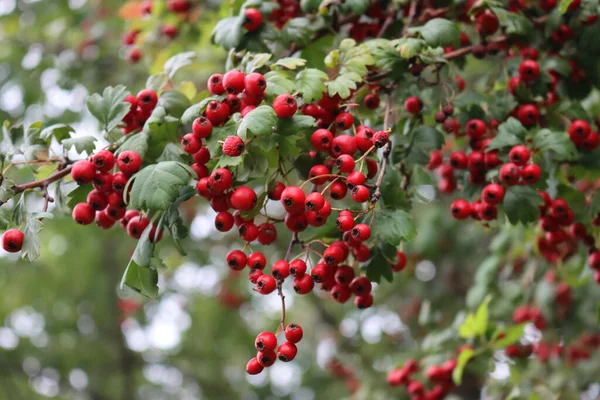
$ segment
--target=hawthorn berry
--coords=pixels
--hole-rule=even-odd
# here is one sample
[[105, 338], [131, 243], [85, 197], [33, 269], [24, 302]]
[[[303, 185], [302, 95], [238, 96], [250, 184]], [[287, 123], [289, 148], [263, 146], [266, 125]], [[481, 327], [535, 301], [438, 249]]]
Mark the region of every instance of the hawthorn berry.
[[282, 193], [285, 188], [285, 185], [281, 182], [275, 182], [273, 188], [269, 190], [267, 194], [268, 198], [272, 200], [279, 201], [281, 198]]
[[293, 288], [296, 293], [302, 295], [310, 293], [314, 287], [314, 280], [310, 274], [304, 274], [301, 276], [296, 276], [293, 281]]
[[335, 119], [335, 124], [338, 129], [342, 130], [346, 130], [353, 126], [354, 120], [353, 116], [349, 113], [348, 112], [345, 112], [338, 114]]
[[262, 20], [263, 18], [261, 13], [258, 9], [254, 8], [248, 8], [245, 12], [243, 27], [250, 32], [254, 31], [260, 28], [262, 24]]
[[392, 269], [394, 272], [398, 272], [402, 271], [405, 267], [407, 262], [406, 255], [401, 251], [397, 251], [396, 256], [397, 259], [396, 264], [393, 265]]
[[208, 179], [208, 184], [210, 192], [221, 193], [230, 188], [233, 182], [233, 178], [231, 172], [225, 168], [216, 168], [211, 174]]
[[491, 204], [497, 204], [501, 203], [504, 198], [505, 190], [501, 185], [495, 184], [489, 184], [483, 189], [482, 196], [484, 202]]
[[331, 297], [336, 301], [339, 303], [344, 303], [348, 301], [352, 295], [352, 293], [349, 287], [344, 285], [336, 284], [332, 287], [331, 292]]
[[517, 112], [517, 116], [521, 123], [527, 127], [535, 125], [538, 121], [540, 116], [538, 108], [532, 104], [526, 104], [519, 107]]
[[370, 192], [368, 188], [362, 185], [357, 185], [352, 188], [351, 192], [351, 196], [354, 201], [358, 203], [364, 203], [368, 201], [370, 196]]
[[226, 258], [227, 265], [233, 270], [238, 271], [243, 270], [247, 263], [247, 256], [243, 251], [239, 250], [233, 250], [229, 252]]
[[470, 217], [471, 211], [470, 203], [465, 200], [461, 199], [457, 199], [452, 203], [451, 208], [451, 212], [454, 218], [461, 220], [465, 219]]
[[123, 172], [126, 176], [130, 176], [134, 174], [140, 170], [142, 162], [141, 158], [139, 154], [133, 151], [124, 151], [119, 154], [117, 160], [117, 166], [121, 172]]
[[100, 150], [92, 156], [91, 160], [98, 171], [104, 172], [108, 172], [114, 167], [115, 163], [115, 158], [113, 153], [107, 150]]
[[413, 96], [406, 98], [404, 105], [406, 111], [411, 114], [417, 114], [421, 113], [423, 105], [421, 101], [418, 97], [414, 96]]
[[147, 88], [139, 92], [136, 96], [137, 103], [140, 108], [145, 111], [152, 111], [158, 103], [158, 97], [155, 91]]
[[219, 74], [213, 74], [208, 80], [207, 86], [211, 94], [216, 95], [221, 95], [225, 93], [225, 89], [223, 85], [223, 75]]
[[528, 184], [532, 184], [536, 183], [539, 179], [541, 175], [541, 171], [540, 167], [536, 164], [531, 163], [524, 166], [521, 170], [521, 176], [524, 182]]
[[466, 133], [472, 138], [478, 139], [480, 138], [485, 134], [486, 130], [486, 125], [482, 120], [476, 119], [475, 119], [468, 121], [465, 127], [466, 129]]
[[257, 359], [258, 358], [253, 358], [248, 361], [248, 362], [246, 366], [246, 372], [250, 375], [256, 375], [261, 373], [264, 369], [264, 368]]
[[331, 147], [330, 152], [332, 156], [336, 157], [343, 154], [347, 154], [352, 156], [357, 150], [356, 140], [354, 136], [346, 135], [339, 135], [334, 138]]
[[262, 74], [254, 72], [246, 76], [245, 81], [245, 92], [249, 95], [254, 97], [258, 96], [262, 96], [266, 89], [267, 85], [266, 80]]
[[386, 131], [379, 131], [374, 134], [373, 139], [373, 143], [377, 148], [381, 148], [387, 144], [389, 140], [389, 137]]
[[275, 352], [273, 351], [263, 352], [259, 351], [257, 354], [256, 358], [260, 364], [264, 367], [269, 367], [275, 363], [277, 356]]
[[509, 157], [512, 163], [518, 166], [523, 166], [529, 161], [530, 157], [530, 153], [526, 146], [519, 145], [512, 148], [509, 153]]
[[254, 190], [246, 186], [240, 186], [234, 190], [231, 196], [230, 201], [231, 206], [237, 210], [246, 211], [252, 210], [256, 206], [257, 200], [257, 196]]
[[95, 211], [90, 204], [86, 203], [79, 203], [73, 208], [72, 217], [77, 223], [81, 225], [86, 225], [90, 224], [94, 221], [95, 217]]
[[279, 280], [283, 280], [289, 276], [290, 275], [289, 268], [290, 267], [289, 263], [285, 260], [277, 260], [279, 261], [275, 262], [272, 268], [272, 274], [275, 279]]
[[378, 108], [380, 103], [380, 99], [378, 95], [374, 93], [369, 93], [371, 94], [366, 95], [363, 101], [364, 104], [368, 109], [373, 110]]
[[273, 103], [273, 108], [276, 114], [280, 118], [291, 118], [295, 114], [297, 109], [297, 105], [296, 101], [294, 97], [288, 94], [283, 94], [276, 97]]
[[277, 353], [277, 356], [280, 361], [287, 362], [292, 361], [295, 357], [297, 353], [297, 347], [292, 343], [288, 341], [279, 346]]
[[192, 122], [192, 133], [197, 139], [201, 139], [208, 138], [212, 132], [213, 125], [207, 117], [201, 116], [197, 118]]
[[257, 239], [258, 238], [259, 232], [258, 227], [254, 223], [246, 222], [239, 226], [238, 231], [240, 238], [249, 243]]
[[257, 270], [262, 270], [265, 268], [266, 264], [266, 259], [263, 253], [259, 252], [253, 252], [248, 256], [247, 261], [247, 265], [248, 265], [250, 269]]
[[243, 72], [236, 70], [231, 70], [224, 74], [222, 82], [224, 88], [227, 93], [234, 94], [239, 94], [244, 90], [245, 86], [245, 75]]
[[372, 288], [372, 285], [368, 278], [362, 276], [360, 277], [355, 277], [351, 282], [349, 286], [353, 294], [357, 296], [363, 296], [370, 293]]
[[325, 129], [317, 129], [311, 136], [311, 143], [314, 148], [319, 151], [328, 151], [333, 141], [333, 134], [329, 130]]
[[521, 79], [525, 81], [532, 81], [538, 78], [540, 73], [540, 69], [539, 65], [536, 61], [532, 60], [524, 60], [520, 65], [518, 70], [520, 75]]
[[336, 282], [341, 285], [349, 286], [352, 281], [355, 277], [355, 272], [353, 268], [347, 265], [342, 265], [337, 268], [334, 274], [334, 278]]
[[71, 175], [74, 181], [81, 185], [90, 183], [94, 178], [96, 174], [96, 169], [95, 165], [91, 161], [85, 160], [81, 160], [74, 163], [71, 170]]
[[371, 307], [373, 304], [373, 296], [369, 293], [362, 296], [356, 296], [354, 300], [354, 303], [357, 308], [361, 309], [365, 309]]
[[509, 186], [515, 185], [518, 183], [521, 176], [521, 172], [519, 168], [516, 164], [511, 162], [503, 165], [499, 171], [499, 177], [501, 181], [505, 184]]
[[258, 292], [264, 295], [272, 293], [276, 288], [277, 284], [275, 279], [272, 276], [268, 275], [263, 275], [259, 277], [257, 281], [256, 286]]
[[129, 236], [135, 239], [139, 239], [143, 233], [150, 224], [150, 220], [145, 217], [134, 218], [129, 221], [127, 225], [127, 232]]
[[299, 188], [295, 186], [287, 186], [283, 191], [281, 195], [281, 201], [284, 207], [288, 213], [296, 214], [304, 211], [305, 205], [305, 195], [303, 191]]
[[339, 200], [343, 199], [346, 195], [348, 190], [348, 188], [345, 183], [339, 180], [335, 180], [337, 181], [332, 182], [330, 187], [329, 188], [329, 193], [331, 198], [335, 200]]
[[5, 231], [2, 237], [2, 246], [4, 250], [8, 252], [13, 253], [19, 252], [22, 248], [24, 240], [24, 233], [18, 229], [11, 228]]

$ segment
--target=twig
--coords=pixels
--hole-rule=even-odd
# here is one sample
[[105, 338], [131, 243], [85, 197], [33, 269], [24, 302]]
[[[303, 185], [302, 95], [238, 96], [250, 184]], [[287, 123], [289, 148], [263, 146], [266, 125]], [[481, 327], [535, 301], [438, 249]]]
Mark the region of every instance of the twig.
[[[473, 52], [473, 51], [478, 45], [471, 45], [446, 53], [441, 57], [443, 57], [449, 60], [463, 56]], [[509, 38], [506, 35], [502, 35], [490, 40], [490, 43], [499, 43], [504, 42]]]
[[47, 212], [49, 204], [54, 202], [54, 198], [48, 194], [48, 185], [44, 185], [43, 187], [42, 185], [42, 196], [44, 199], [43, 211], [46, 212]]
[[415, 18], [417, 9], [418, 2], [413, 0], [410, 5], [410, 7], [407, 21], [403, 28], [402, 33], [403, 36], [405, 36], [413, 22]]
[[[381, 190], [381, 184], [386, 171], [387, 164], [388, 160], [391, 150], [391, 141], [388, 141], [383, 148], [383, 152], [379, 167], [379, 174], [375, 186], [375, 190], [371, 198], [371, 207], [372, 209], [382, 195]], [[384, 118], [384, 130], [387, 130], [389, 126], [389, 120], [391, 112], [392, 103], [391, 98], [391, 94], [388, 94], [385, 111]]]
[[27, 183], [20, 185], [15, 185], [14, 190], [15, 194], [22, 192], [29, 189], [40, 188], [46, 187], [50, 184], [59, 180], [71, 173], [72, 166], [69, 166], [60, 170], [46, 178], [41, 180]]
[[[283, 293], [282, 287], [283, 281], [278, 281], [277, 286], [277, 292], [281, 299], [281, 305], [282, 309], [281, 318], [278, 330], [285, 330], [285, 318], [286, 314], [285, 297]], [[285, 259], [287, 261], [289, 260], [294, 246], [295, 244], [302, 243], [299, 239], [297, 231], [296, 231], [290, 241], [286, 252]]]

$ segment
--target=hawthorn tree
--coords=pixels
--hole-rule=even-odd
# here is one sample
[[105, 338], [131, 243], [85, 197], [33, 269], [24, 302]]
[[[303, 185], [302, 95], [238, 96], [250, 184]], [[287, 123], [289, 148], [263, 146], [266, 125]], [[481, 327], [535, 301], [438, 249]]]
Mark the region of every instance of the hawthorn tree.
[[[330, 302], [362, 310], [392, 301], [396, 293], [385, 289], [397, 278], [409, 287], [414, 274], [430, 281], [430, 265], [422, 263], [433, 241], [445, 247], [438, 261], [451, 260], [455, 273], [428, 293], [421, 293], [411, 315], [418, 314], [417, 341], [394, 352], [385, 393], [417, 399], [441, 399], [451, 395], [474, 398], [483, 390], [492, 398], [540, 398], [545, 395], [579, 397], [597, 380], [600, 312], [600, 252], [595, 248], [600, 220], [598, 124], [600, 78], [598, 0], [512, 1], [268, 1], [252, 0], [225, 4], [209, 40], [226, 51], [223, 65], [211, 69], [201, 92], [189, 78], [206, 59], [200, 51], [182, 51], [165, 60], [165, 45], [182, 50], [204, 30], [204, 12], [216, 6], [188, 0], [128, 2], [122, 11], [128, 21], [122, 52], [131, 64], [149, 64], [152, 72], [143, 87], [110, 86], [86, 99], [87, 110], [98, 122], [99, 135], [81, 136], [68, 124], [3, 125], [1, 148], [0, 224], [3, 248], [33, 262], [40, 254], [38, 236], [46, 220], [69, 209], [75, 222], [108, 230], [118, 223], [137, 244], [128, 263], [124, 260], [120, 287], [154, 299], [159, 295], [159, 275], [165, 264], [158, 247], [173, 247], [185, 257], [188, 228], [182, 209], [198, 203], [212, 207], [216, 231], [237, 233], [239, 245], [222, 259], [222, 267], [248, 273], [249, 286], [263, 296], [280, 296], [281, 314], [278, 325], [257, 334], [245, 372], [254, 376], [277, 362], [289, 362], [308, 350], [301, 340], [310, 327], [289, 319], [283, 287], [289, 286], [297, 296], [314, 296], [317, 303]], [[328, 369], [356, 392], [362, 381], [350, 365], [332, 359]], [[501, 364], [509, 367], [511, 379], [497, 382], [488, 375]], [[20, 180], [24, 166], [36, 175], [31, 181]], [[460, 263], [470, 263], [473, 256], [480, 264], [461, 272]], [[455, 254], [449, 243], [464, 251]], [[457, 244], [463, 237], [474, 242]]]

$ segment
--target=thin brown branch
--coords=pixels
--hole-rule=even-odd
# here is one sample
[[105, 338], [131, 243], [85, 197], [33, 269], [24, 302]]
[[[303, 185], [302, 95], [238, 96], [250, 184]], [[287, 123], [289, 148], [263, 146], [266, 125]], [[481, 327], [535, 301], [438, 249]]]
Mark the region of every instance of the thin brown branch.
[[29, 189], [41, 188], [59, 180], [71, 173], [72, 166], [69, 166], [60, 170], [46, 178], [41, 180], [30, 182], [20, 185], [15, 185], [14, 190], [15, 194], [22, 192]]
[[49, 204], [54, 202], [54, 198], [48, 194], [48, 185], [44, 185], [43, 187], [42, 185], [42, 196], [44, 199], [43, 211], [46, 212], [47, 212]]
[[[473, 51], [480, 44], [463, 47], [453, 51], [444, 54], [443, 57], [448, 60], [449, 60], [463, 56], [472, 53]], [[501, 43], [507, 41], [508, 36], [502, 35], [490, 40], [490, 43]]]
[[[391, 150], [391, 141], [388, 141], [383, 148], [383, 152], [379, 167], [379, 174], [375, 186], [375, 190], [371, 198], [371, 207], [372, 209], [382, 195], [381, 191], [381, 187], [382, 181], [386, 171], [388, 160]], [[384, 130], [388, 130], [389, 126], [389, 117], [390, 119], [392, 105], [391, 94], [388, 94], [386, 104], [384, 118]]]
[[402, 33], [403, 37], [407, 34], [408, 30], [414, 21], [416, 14], [418, 3], [418, 1], [414, 0], [413, 0], [410, 5], [408, 17], [407, 21], [403, 28]]
[[[277, 282], [277, 292], [281, 300], [281, 305], [282, 309], [280, 322], [278, 330], [285, 330], [285, 320], [286, 312], [285, 297], [282, 290], [283, 280]], [[302, 244], [298, 236], [298, 232], [295, 232], [292, 238], [289, 243], [285, 256], [285, 260], [289, 262], [293, 248], [297, 244]]]

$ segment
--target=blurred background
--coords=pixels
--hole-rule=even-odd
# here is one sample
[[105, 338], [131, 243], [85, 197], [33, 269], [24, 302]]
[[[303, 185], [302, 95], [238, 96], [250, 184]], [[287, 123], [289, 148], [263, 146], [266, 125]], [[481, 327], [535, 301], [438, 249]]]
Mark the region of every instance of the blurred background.
[[[120, 278], [136, 243], [119, 226], [107, 231], [75, 225], [68, 214], [46, 222], [41, 238], [41, 258], [30, 264], [0, 252], [0, 398], [9, 400], [54, 398], [83, 400], [220, 399], [378, 399], [405, 398], [405, 390], [386, 387], [385, 373], [408, 358], [428, 356], [431, 363], [450, 358], [461, 343], [455, 331], [464, 316], [461, 309], [477, 306], [488, 292], [495, 295], [494, 312], [509, 319], [523, 288], [516, 277], [531, 266], [520, 256], [531, 253], [532, 234], [519, 227], [502, 230], [501, 236], [473, 223], [455, 224], [447, 210], [446, 201], [437, 200], [433, 185], [426, 180], [420, 187], [422, 202], [414, 208], [420, 235], [415, 243], [405, 249], [410, 259], [406, 269], [374, 290], [375, 306], [361, 312], [351, 304], [340, 305], [318, 292], [302, 297], [294, 295], [289, 282], [284, 285], [288, 310], [287, 321], [303, 325], [305, 334], [296, 359], [290, 363], [278, 363], [256, 377], [245, 374], [244, 366], [254, 354], [253, 340], [260, 331], [276, 329], [282, 308], [277, 295], [261, 296], [254, 294], [244, 272], [237, 277], [223, 262], [228, 251], [241, 245], [236, 234], [222, 234], [213, 229], [214, 213], [198, 199], [184, 207], [191, 235], [185, 246], [189, 256], [181, 257], [165, 239], [158, 248], [165, 265], [160, 277], [160, 297], [155, 301], [119, 289]], [[208, 75], [222, 71], [226, 56], [222, 50], [209, 44], [208, 34], [225, 10], [218, 1], [204, 3], [177, 40], [166, 47], [156, 32], [158, 22], [151, 17], [140, 22], [131, 1], [113, 0], [0, 0], [0, 119], [27, 124], [41, 119], [45, 124], [70, 123], [80, 135], [98, 135], [96, 124], [85, 109], [85, 97], [110, 85], [124, 84], [134, 93], [143, 88], [149, 73], [159, 72], [170, 55], [184, 51], [197, 50], [202, 61], [185, 79], [197, 91], [203, 90]], [[499, 354], [491, 367], [492, 375], [466, 375], [466, 383], [453, 398], [476, 399], [484, 386], [484, 397], [493, 398], [512, 382], [506, 358]], [[128, 49], [122, 46], [122, 34], [138, 27], [147, 35], [142, 58], [137, 64], [130, 64]], [[578, 385], [588, 388], [590, 399], [596, 398], [600, 388], [593, 384], [599, 359], [591, 360], [587, 374], [578, 373]], [[282, 233], [278, 244], [267, 249], [268, 259], [274, 260], [290, 239]], [[533, 342], [539, 333], [532, 329], [527, 332]], [[574, 297], [589, 296], [585, 286]], [[550, 305], [552, 286], [544, 292]], [[574, 379], [561, 369], [561, 379]], [[38, 207], [33, 195], [27, 206]], [[544, 375], [539, 369], [528, 373]]]

